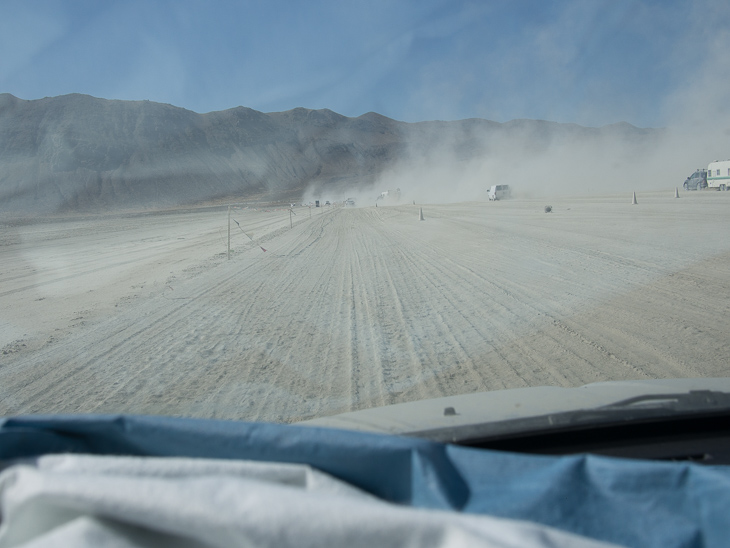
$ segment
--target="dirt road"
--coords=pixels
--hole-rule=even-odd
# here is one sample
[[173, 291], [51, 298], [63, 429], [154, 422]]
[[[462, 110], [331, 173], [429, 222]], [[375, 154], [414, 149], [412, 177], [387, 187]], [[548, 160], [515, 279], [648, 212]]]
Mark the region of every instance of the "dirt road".
[[186, 212], [86, 220], [82, 219], [3, 227], [0, 253], [0, 414], [82, 412], [126, 412], [287, 422], [397, 402], [469, 392], [541, 385], [572, 386], [607, 380], [730, 375], [730, 347], [726, 326], [730, 305], [730, 193], [686, 193], [678, 200], [669, 192], [640, 195], [636, 206], [624, 195], [553, 200], [553, 213], [544, 213], [544, 203], [530, 200], [423, 206], [425, 221], [418, 221], [418, 206], [314, 210], [299, 207], [291, 230], [287, 211], [237, 210], [233, 214], [255, 243], [233, 225], [233, 258], [226, 260], [227, 219], [224, 211]]

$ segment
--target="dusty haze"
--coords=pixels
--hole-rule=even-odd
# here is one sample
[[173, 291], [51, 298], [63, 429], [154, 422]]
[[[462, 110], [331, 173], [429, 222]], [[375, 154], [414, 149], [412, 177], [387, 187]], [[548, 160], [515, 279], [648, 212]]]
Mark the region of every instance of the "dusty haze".
[[623, 123], [597, 128], [533, 120], [518, 120], [502, 123], [478, 119], [444, 122], [403, 123], [372, 113], [351, 119], [328, 110], [299, 109], [267, 114], [242, 107], [202, 115], [173, 106], [141, 101], [109, 101], [81, 95], [70, 95], [27, 102], [4, 93], [0, 100], [0, 209], [6, 213], [100, 212], [121, 209], [176, 207], [224, 200], [303, 201], [357, 197], [360, 204], [371, 204], [380, 192], [400, 187], [405, 201], [448, 203], [482, 198], [491, 184], [510, 183], [519, 195], [530, 196], [655, 188], [680, 185], [692, 165], [686, 154], [670, 153], [673, 146], [681, 150], [668, 129], [642, 129]]

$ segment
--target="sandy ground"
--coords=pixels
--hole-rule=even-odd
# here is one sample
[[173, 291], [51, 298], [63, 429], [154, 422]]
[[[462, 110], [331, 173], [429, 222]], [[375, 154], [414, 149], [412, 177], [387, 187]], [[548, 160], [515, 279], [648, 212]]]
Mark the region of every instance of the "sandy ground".
[[125, 412], [288, 422], [392, 403], [470, 392], [541, 385], [572, 386], [607, 380], [730, 375], [730, 192], [683, 193], [679, 200], [669, 191], [640, 194], [634, 207], [627, 195], [423, 206], [425, 221], [418, 221], [418, 206], [358, 208], [298, 209], [291, 230], [287, 211], [236, 210], [233, 214], [255, 244], [233, 224], [233, 254], [226, 260], [226, 211], [188, 211], [3, 225], [0, 237], [0, 416], [25, 413]]

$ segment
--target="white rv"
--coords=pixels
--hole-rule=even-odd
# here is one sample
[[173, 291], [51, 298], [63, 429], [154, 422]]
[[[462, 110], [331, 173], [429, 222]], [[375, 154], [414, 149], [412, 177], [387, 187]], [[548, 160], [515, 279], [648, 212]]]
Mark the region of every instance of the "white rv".
[[496, 201], [502, 199], [511, 198], [511, 191], [509, 185], [492, 185], [488, 193], [488, 197], [490, 201]]
[[717, 188], [724, 191], [730, 188], [730, 160], [723, 161], [716, 161], [709, 164], [707, 170], [707, 184], [708, 188]]

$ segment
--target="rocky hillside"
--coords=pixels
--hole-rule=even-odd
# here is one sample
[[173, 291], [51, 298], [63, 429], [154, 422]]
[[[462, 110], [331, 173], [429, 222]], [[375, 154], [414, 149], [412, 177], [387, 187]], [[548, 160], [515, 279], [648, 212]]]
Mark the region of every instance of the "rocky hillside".
[[639, 142], [651, 137], [653, 130], [644, 130], [625, 124], [599, 129], [547, 122], [524, 120], [503, 124], [477, 119], [449, 122], [402, 123], [371, 112], [352, 119], [330, 111], [299, 108], [287, 112], [263, 113], [242, 106], [224, 111], [200, 114], [170, 105], [143, 101], [105, 100], [77, 94], [28, 101], [0, 93], [0, 211], [32, 211], [105, 210], [115, 208], [160, 207], [196, 203], [229, 197], [298, 200], [308, 186], [329, 189], [371, 186], [380, 174], [410, 157], [445, 151], [456, 160], [467, 160], [490, 154], [502, 139], [516, 139], [535, 150], [565, 136], [593, 139], [614, 131]]

